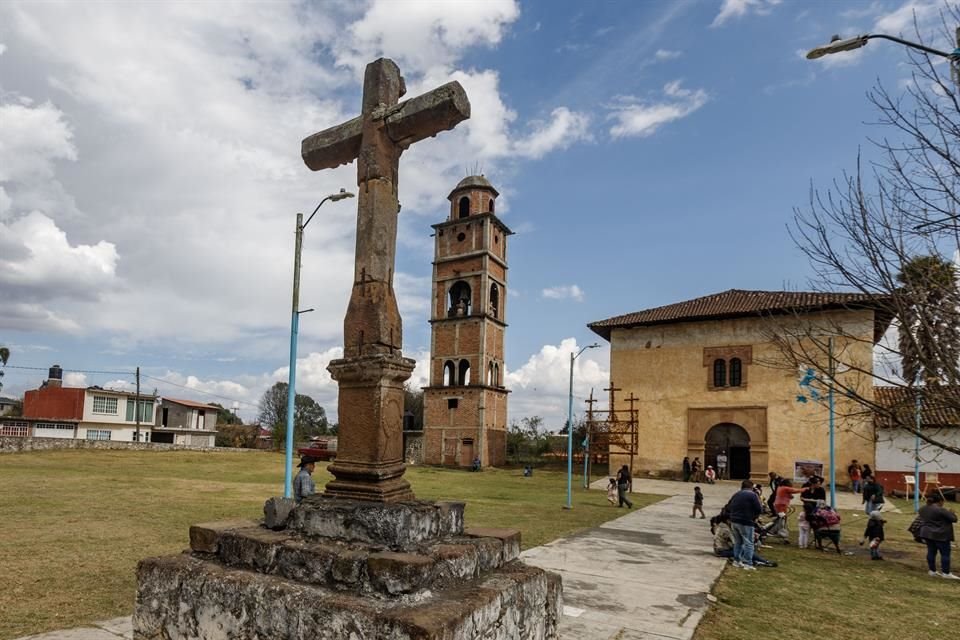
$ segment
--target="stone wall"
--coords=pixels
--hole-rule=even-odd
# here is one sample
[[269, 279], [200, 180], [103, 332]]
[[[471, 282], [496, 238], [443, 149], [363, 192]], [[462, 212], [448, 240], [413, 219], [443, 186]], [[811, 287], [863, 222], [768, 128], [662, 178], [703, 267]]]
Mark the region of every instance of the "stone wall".
[[262, 452], [257, 449], [242, 449], [226, 447], [208, 447], [174, 444], [137, 442], [109, 441], [99, 441], [80, 439], [43, 438], [27, 437], [14, 437], [0, 436], [0, 454], [33, 451], [42, 451], [66, 449], [136, 450], [170, 451], [179, 450], [217, 452]]

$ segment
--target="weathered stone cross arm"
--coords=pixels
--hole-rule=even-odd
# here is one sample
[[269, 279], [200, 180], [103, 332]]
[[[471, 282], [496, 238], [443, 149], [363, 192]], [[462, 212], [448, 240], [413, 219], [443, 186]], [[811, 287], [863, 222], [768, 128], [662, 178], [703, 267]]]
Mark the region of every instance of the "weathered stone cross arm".
[[[435, 136], [439, 132], [452, 129], [460, 122], [470, 117], [470, 104], [466, 94], [459, 82], [453, 81], [424, 94], [392, 106], [385, 106], [381, 113], [374, 112], [373, 117], [385, 120], [386, 131], [391, 141], [403, 149], [422, 139]], [[358, 157], [361, 148], [364, 116], [361, 115], [346, 122], [309, 136], [302, 143], [302, 157], [306, 165], [314, 171], [336, 167], [351, 162]]]

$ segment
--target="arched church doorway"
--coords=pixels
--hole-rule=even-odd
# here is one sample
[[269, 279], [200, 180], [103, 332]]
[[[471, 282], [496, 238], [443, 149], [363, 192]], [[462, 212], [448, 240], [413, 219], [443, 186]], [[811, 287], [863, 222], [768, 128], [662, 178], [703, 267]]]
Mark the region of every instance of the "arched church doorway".
[[727, 475], [728, 479], [749, 479], [751, 469], [750, 444], [750, 437], [747, 431], [738, 424], [730, 423], [721, 423], [715, 425], [708, 430], [705, 437], [704, 465], [711, 465], [717, 470], [717, 456], [724, 452], [728, 459]]

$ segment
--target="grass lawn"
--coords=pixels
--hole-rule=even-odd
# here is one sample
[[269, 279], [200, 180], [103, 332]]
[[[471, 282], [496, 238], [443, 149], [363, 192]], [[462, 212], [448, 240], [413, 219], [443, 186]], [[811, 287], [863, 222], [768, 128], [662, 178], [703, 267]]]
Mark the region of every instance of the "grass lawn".
[[[842, 512], [841, 550], [855, 552], [851, 557], [796, 548], [796, 523], [791, 523], [794, 543], [790, 548], [774, 541], [771, 549], [762, 549], [760, 554], [781, 564], [778, 568], [746, 572], [727, 567], [713, 590], [719, 602], [711, 606], [694, 636], [695, 640], [737, 640], [772, 637], [782, 640], [865, 638], [887, 638], [895, 640], [921, 640], [956, 639], [960, 630], [960, 582], [928, 577], [925, 559], [926, 547], [914, 542], [906, 529], [913, 518], [912, 503], [894, 501], [904, 514], [886, 513], [885, 542], [881, 548], [885, 561], [870, 561], [868, 548], [857, 546], [867, 521], [863, 512]], [[960, 570], [960, 553], [953, 551], [953, 572]]]
[[[188, 528], [192, 523], [239, 517], [260, 518], [264, 499], [282, 492], [283, 457], [273, 453], [236, 453], [88, 451], [83, 450], [4, 454], [0, 458], [0, 640], [131, 614], [135, 589], [134, 572], [137, 561], [146, 557], [180, 552], [188, 546]], [[467, 525], [520, 528], [524, 548], [541, 544], [577, 530], [594, 526], [622, 514], [607, 504], [604, 494], [575, 489], [573, 511], [562, 510], [566, 498], [564, 473], [537, 470], [532, 478], [523, 478], [520, 470], [486, 470], [481, 473], [413, 467], [406, 474], [419, 498], [465, 500]], [[632, 499], [641, 507], [661, 497], [637, 495]], [[320, 468], [314, 476], [319, 488], [331, 478]]]

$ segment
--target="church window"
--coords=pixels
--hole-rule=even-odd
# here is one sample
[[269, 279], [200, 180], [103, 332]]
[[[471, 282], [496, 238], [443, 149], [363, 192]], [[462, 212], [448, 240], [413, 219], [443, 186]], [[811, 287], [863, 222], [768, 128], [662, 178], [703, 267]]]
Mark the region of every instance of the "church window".
[[495, 385], [495, 378], [494, 369], [495, 365], [492, 361], [488, 366], [487, 379], [487, 385], [491, 386]]
[[489, 212], [494, 214], [495, 210], [495, 204], [493, 199], [491, 198], [489, 201]]
[[711, 390], [726, 390], [745, 389], [748, 383], [749, 366], [752, 362], [752, 347], [748, 345], [729, 345], [725, 346], [719, 346], [703, 347], [703, 365], [707, 371], [707, 387]]
[[714, 360], [713, 367], [713, 387], [722, 387], [726, 386], [726, 361], [718, 358], [719, 359]]
[[464, 196], [460, 198], [458, 205], [458, 210], [459, 218], [465, 218], [469, 216], [470, 210], [470, 200], [468, 196]]
[[492, 283], [490, 289], [490, 300], [489, 304], [490, 308], [490, 314], [495, 318], [497, 318], [499, 314], [499, 301], [500, 297], [499, 288], [495, 283]]
[[729, 386], [734, 387], [740, 387], [742, 383], [742, 364], [740, 358], [731, 358], [729, 364]]
[[500, 378], [499, 363], [494, 364], [494, 379], [493, 386], [500, 386]]
[[456, 370], [454, 362], [448, 359], [444, 365], [443, 382], [443, 386], [452, 386], [456, 384]]
[[462, 233], [462, 232], [457, 235], [457, 240], [458, 242], [462, 242], [464, 241], [466, 237], [465, 233]]
[[469, 284], [464, 281], [458, 281], [451, 286], [449, 293], [450, 303], [450, 307], [448, 311], [448, 317], [466, 316], [470, 315], [471, 299], [471, 290]]
[[458, 384], [462, 386], [470, 385], [470, 364], [468, 360], [464, 359], [459, 361], [459, 375]]
[[456, 398], [448, 398], [447, 403], [448, 401], [448, 409], [454, 409], [458, 408], [458, 399]]

